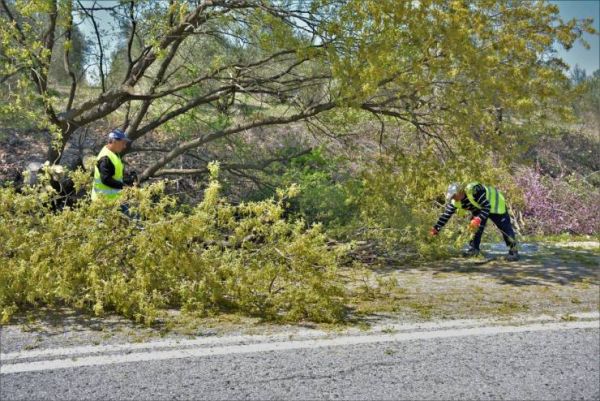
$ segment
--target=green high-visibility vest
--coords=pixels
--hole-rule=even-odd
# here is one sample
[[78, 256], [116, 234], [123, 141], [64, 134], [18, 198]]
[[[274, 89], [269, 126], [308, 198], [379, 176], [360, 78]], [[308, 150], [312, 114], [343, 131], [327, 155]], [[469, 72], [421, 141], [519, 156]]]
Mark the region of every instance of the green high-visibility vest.
[[[505, 199], [503, 195], [500, 191], [493, 187], [489, 186], [483, 186], [486, 191], [486, 197], [490, 204], [490, 214], [502, 214], [506, 213], [506, 204]], [[476, 182], [472, 182], [467, 185], [465, 189], [466, 196], [473, 205], [478, 208], [482, 210], [482, 206], [475, 201], [474, 196], [474, 188], [480, 183]], [[462, 206], [461, 201], [456, 201], [452, 200], [452, 204], [460, 211], [462, 211]]]
[[[121, 189], [110, 187], [102, 183], [99, 169], [96, 164], [94, 174], [94, 180], [92, 192], [92, 200], [96, 200], [101, 196], [110, 199], [118, 199], [121, 193]], [[115, 167], [115, 172], [112, 178], [119, 182], [123, 182], [123, 177], [124, 167], [120, 157], [105, 146], [98, 155], [96, 159], [96, 163], [103, 157], [107, 156]]]

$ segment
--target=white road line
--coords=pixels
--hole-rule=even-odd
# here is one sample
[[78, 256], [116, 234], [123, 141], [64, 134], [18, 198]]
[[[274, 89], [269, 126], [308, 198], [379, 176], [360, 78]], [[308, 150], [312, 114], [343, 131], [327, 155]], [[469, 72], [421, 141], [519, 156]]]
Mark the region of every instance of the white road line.
[[317, 339], [298, 341], [286, 341], [224, 346], [208, 348], [190, 348], [181, 350], [155, 351], [140, 352], [122, 355], [111, 355], [91, 356], [79, 358], [61, 359], [9, 364], [3, 364], [0, 368], [0, 374], [8, 374], [39, 371], [125, 363], [201, 357], [219, 355], [241, 354], [274, 351], [353, 345], [443, 338], [527, 332], [592, 328], [596, 329], [600, 328], [600, 321], [574, 321], [558, 323], [534, 324], [523, 326], [493, 326], [429, 331], [389, 334], [343, 336], [331, 339]]
[[[452, 328], [461, 328], [488, 325], [499, 325], [499, 321], [487, 320], [464, 319], [458, 320], [419, 323], [413, 324], [399, 324], [377, 325], [366, 332], [359, 329], [351, 329], [341, 333], [334, 333], [317, 330], [305, 330], [267, 335], [240, 335], [223, 337], [219, 336], [198, 338], [194, 339], [164, 340], [150, 342], [100, 345], [20, 351], [0, 354], [0, 362], [47, 357], [71, 356], [115, 352], [131, 352], [146, 349], [159, 349], [217, 345], [253, 343], [289, 340], [299, 340], [330, 337], [334, 335], [355, 334], [374, 334], [384, 332], [395, 332], [404, 331]], [[556, 317], [548, 316], [538, 316], [536, 317], [529, 317], [524, 321], [518, 322], [523, 324], [547, 321], [556, 321]], [[600, 313], [594, 312], [571, 314], [576, 319], [600, 319]]]
[[415, 324], [395, 324], [376, 326], [367, 331], [354, 329], [339, 333], [335, 333], [318, 330], [304, 330], [266, 335], [243, 335], [206, 337], [193, 339], [165, 340], [141, 343], [110, 344], [106, 345], [86, 346], [20, 351], [0, 354], [0, 361], [7, 361], [23, 359], [33, 359], [42, 357], [78, 355], [124, 351], [132, 351], [150, 348], [154, 349], [211, 345], [239, 344], [288, 340], [301, 340], [315, 338], [323, 338], [347, 334], [367, 334], [394, 331], [401, 331], [481, 326], [483, 321], [475, 320], [453, 320], [442, 322], [427, 322]]

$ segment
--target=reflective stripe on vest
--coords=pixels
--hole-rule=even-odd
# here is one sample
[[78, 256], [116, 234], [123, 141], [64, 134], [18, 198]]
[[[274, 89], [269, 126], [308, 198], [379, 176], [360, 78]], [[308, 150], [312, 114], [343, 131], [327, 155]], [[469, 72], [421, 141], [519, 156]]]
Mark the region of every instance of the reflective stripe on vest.
[[[490, 205], [490, 213], [495, 214], [502, 214], [506, 213], [506, 208], [505, 199], [502, 193], [495, 188], [490, 186], [485, 186], [481, 185], [486, 189], [486, 197]], [[465, 189], [466, 196], [473, 205], [478, 208], [482, 210], [482, 206], [475, 201], [474, 196], [474, 188], [480, 183], [474, 182], [468, 184]]]
[[[121, 193], [121, 189], [110, 187], [102, 183], [100, 173], [96, 164], [94, 174], [94, 180], [92, 192], [92, 200], [95, 200], [100, 195], [109, 199], [117, 199]], [[115, 172], [112, 178], [119, 182], [123, 182], [123, 175], [124, 167], [122, 161], [115, 153], [110, 151], [105, 145], [96, 158], [96, 162], [105, 156], [109, 158], [115, 168]]]

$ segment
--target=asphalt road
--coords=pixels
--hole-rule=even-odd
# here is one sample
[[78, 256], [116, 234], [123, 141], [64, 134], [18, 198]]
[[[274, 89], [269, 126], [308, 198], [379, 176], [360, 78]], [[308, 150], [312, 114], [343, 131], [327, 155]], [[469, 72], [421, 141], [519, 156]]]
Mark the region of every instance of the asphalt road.
[[124, 344], [105, 347], [70, 348], [4, 353], [0, 373], [0, 400], [59, 399], [63, 400], [104, 399], [337, 399], [375, 400], [386, 399], [548, 399], [557, 400], [580, 399], [598, 400], [600, 396], [600, 330], [598, 320], [583, 322], [569, 322], [506, 327], [443, 327], [435, 329], [385, 330], [374, 333], [319, 337], [237, 338], [202, 339], [176, 343]]

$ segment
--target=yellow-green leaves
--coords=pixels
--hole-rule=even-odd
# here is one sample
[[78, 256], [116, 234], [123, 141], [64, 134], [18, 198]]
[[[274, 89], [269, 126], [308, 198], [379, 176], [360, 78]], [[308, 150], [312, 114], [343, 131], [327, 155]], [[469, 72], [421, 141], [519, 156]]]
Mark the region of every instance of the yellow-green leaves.
[[[77, 207], [52, 214], [46, 204], [54, 196], [35, 188], [24, 194], [18, 194], [11, 188], [0, 188], [0, 234], [4, 239], [0, 247], [0, 311], [5, 322], [16, 312], [32, 305], [66, 304], [99, 315], [113, 311], [149, 325], [167, 309], [181, 307], [186, 312], [203, 315], [232, 310], [273, 320], [290, 320], [339, 321], [343, 315], [344, 290], [335, 270], [343, 251], [330, 250], [320, 226], [306, 227], [302, 221], [284, 220], [283, 198], [232, 206], [219, 196], [218, 163], [210, 166], [212, 177], [203, 202], [187, 214], [179, 212], [173, 199], [163, 194], [164, 185], [156, 184], [143, 189], [134, 188], [125, 191], [124, 200], [139, 220], [126, 217], [118, 209], [118, 205], [110, 202], [81, 200]], [[293, 188], [283, 196], [293, 195]], [[81, 180], [79, 171], [74, 178]]]
[[[588, 21], [561, 21], [556, 6], [544, 2], [468, 1], [433, 0], [429, 1], [351, 0], [339, 6], [336, 19], [328, 22], [326, 29], [335, 39], [336, 49], [330, 52], [333, 73], [341, 87], [341, 96], [345, 103], [359, 107], [362, 102], [385, 104], [384, 108], [416, 123], [433, 120], [443, 128], [442, 136], [467, 135], [473, 133], [491, 143], [499, 129], [509, 130], [518, 125], [523, 132], [528, 127], [540, 126], [552, 122], [540, 117], [541, 110], [559, 119], [568, 118], [562, 105], [571, 102], [563, 65], [545, 62], [555, 41], [568, 48], [584, 32], [594, 32]], [[497, 127], [489, 122], [490, 111], [502, 108], [503, 118]]]

